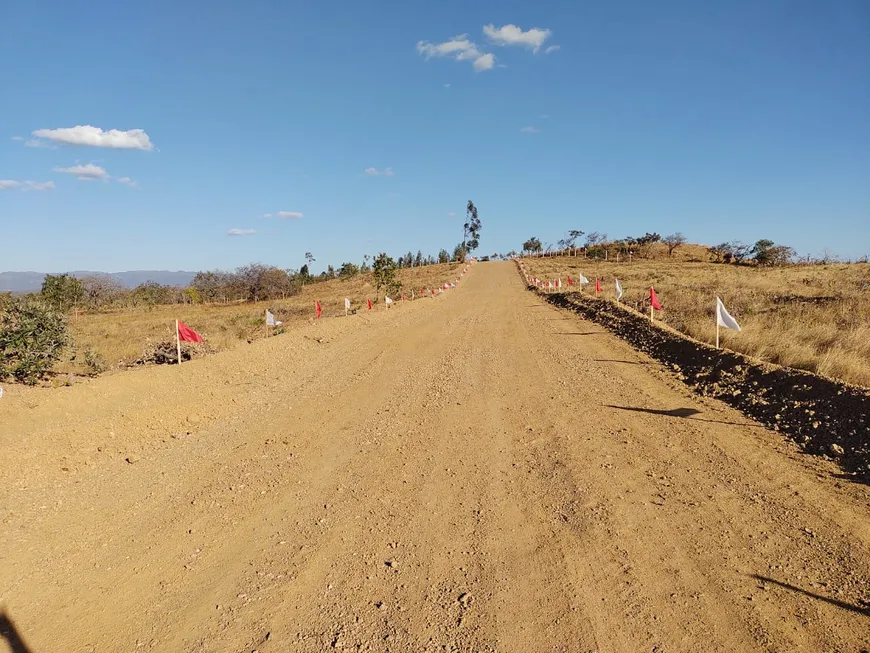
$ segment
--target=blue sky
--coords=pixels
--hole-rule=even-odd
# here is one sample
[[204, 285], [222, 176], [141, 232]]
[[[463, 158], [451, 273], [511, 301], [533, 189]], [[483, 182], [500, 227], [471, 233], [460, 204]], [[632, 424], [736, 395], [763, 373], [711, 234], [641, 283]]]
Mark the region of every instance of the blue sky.
[[[306, 250], [318, 257], [314, 269], [382, 251], [435, 253], [460, 241], [467, 199], [477, 203], [483, 223], [481, 253], [507, 252], [532, 235], [554, 243], [569, 229], [604, 231], [613, 237], [682, 231], [695, 243], [769, 238], [812, 254], [826, 247], [851, 258], [870, 253], [870, 4], [863, 0], [731, 0], [719, 2], [623, 0], [603, 3], [492, 1], [288, 2], [7, 2], [0, 25], [0, 55], [5, 62], [0, 99], [0, 270], [231, 268], [252, 261], [299, 268]], [[228, 236], [234, 228], [255, 234]]]

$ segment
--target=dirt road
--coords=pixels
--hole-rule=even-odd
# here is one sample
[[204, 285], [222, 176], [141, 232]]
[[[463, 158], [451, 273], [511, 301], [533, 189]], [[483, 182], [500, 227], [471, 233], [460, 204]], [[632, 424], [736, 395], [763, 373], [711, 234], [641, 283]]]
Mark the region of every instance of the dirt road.
[[57, 390], [9, 388], [0, 403], [0, 539], [0, 604], [32, 651], [459, 651], [491, 652], [862, 651], [870, 640], [870, 490], [840, 478], [832, 464], [808, 456], [724, 405], [694, 397], [650, 361], [596, 326], [548, 306], [524, 290], [512, 263], [478, 264], [454, 292], [390, 311], [333, 320], [182, 366], [124, 373]]

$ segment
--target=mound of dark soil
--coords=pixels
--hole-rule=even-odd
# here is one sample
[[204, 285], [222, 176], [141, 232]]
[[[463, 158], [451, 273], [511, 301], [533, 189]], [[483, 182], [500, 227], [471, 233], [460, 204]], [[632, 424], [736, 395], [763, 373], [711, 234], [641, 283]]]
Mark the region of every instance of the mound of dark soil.
[[870, 483], [870, 391], [803, 371], [764, 363], [735, 352], [716, 349], [663, 326], [653, 323], [646, 317], [609, 301], [570, 293], [539, 293], [541, 297], [556, 305], [573, 311], [601, 325], [671, 369], [698, 394], [717, 398], [737, 408], [750, 417], [795, 439], [807, 452], [835, 457], [845, 470]]

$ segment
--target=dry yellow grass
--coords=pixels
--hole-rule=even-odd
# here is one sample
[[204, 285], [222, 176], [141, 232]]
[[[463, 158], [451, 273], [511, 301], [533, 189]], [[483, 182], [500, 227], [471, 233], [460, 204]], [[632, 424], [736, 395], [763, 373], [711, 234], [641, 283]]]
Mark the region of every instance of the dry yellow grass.
[[[68, 319], [73, 339], [75, 360], [65, 360], [57, 366], [57, 372], [84, 373], [89, 372], [83, 354], [90, 349], [111, 368], [128, 365], [140, 358], [149, 342], [175, 341], [175, 319], [180, 319], [204, 336], [208, 346], [217, 350], [227, 349], [242, 342], [268, 336], [269, 332], [265, 325], [265, 310], [270, 309], [286, 330], [314, 318], [314, 301], [320, 301], [324, 318], [344, 315], [344, 298], [350, 298], [353, 308], [365, 310], [367, 297], [375, 302], [378, 297], [370, 272], [346, 280], [338, 279], [306, 286], [300, 293], [287, 299], [253, 303], [160, 305], [148, 308], [134, 308], [82, 314]], [[444, 264], [401, 270], [397, 274], [410, 301], [412, 288], [419, 293], [420, 289], [439, 285], [458, 277], [462, 264]], [[379, 301], [372, 310], [385, 310], [382, 293]], [[393, 298], [399, 304], [401, 295]]]
[[725, 347], [777, 364], [801, 369], [870, 388], [870, 264], [806, 265], [764, 269], [745, 266], [662, 260], [636, 260], [631, 263], [594, 261], [568, 257], [524, 259], [530, 273], [541, 278], [562, 278], [582, 272], [592, 283], [584, 292], [594, 294], [594, 280], [600, 277], [606, 298], [615, 299], [615, 278], [619, 278], [624, 289], [623, 304], [641, 307], [650, 286], [655, 287], [664, 308], [660, 318], [670, 326], [704, 342], [713, 343], [715, 339], [715, 297], [719, 296], [743, 329], [740, 333], [722, 329], [721, 344]]

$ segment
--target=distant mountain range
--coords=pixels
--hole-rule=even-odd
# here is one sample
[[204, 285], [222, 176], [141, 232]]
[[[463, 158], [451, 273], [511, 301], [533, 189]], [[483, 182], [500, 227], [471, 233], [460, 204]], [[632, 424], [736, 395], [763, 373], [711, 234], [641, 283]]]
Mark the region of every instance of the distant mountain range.
[[[125, 287], [132, 288], [151, 280], [162, 285], [179, 286], [187, 286], [197, 273], [186, 271], [144, 270], [136, 270], [111, 273], [88, 271], [73, 271], [68, 273], [80, 278], [90, 276], [111, 276]], [[46, 273], [40, 272], [0, 272], [0, 292], [7, 292], [22, 293], [39, 291]]]

